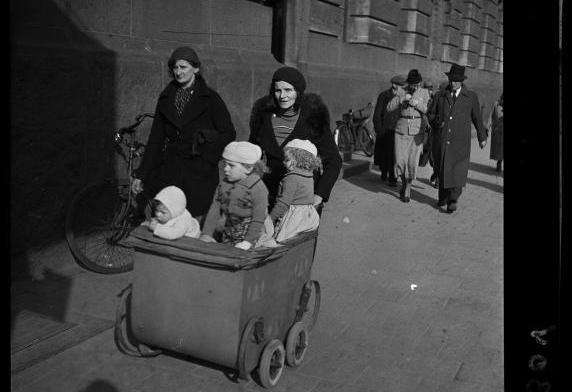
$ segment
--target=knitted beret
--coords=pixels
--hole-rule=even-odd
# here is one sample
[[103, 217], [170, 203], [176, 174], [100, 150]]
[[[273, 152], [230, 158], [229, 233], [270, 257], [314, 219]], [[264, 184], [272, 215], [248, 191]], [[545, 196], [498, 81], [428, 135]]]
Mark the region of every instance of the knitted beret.
[[222, 156], [225, 159], [236, 162], [248, 164], [254, 164], [261, 159], [262, 155], [262, 151], [260, 147], [256, 145], [249, 142], [243, 141], [233, 141], [227, 145], [224, 149]]
[[311, 142], [308, 140], [294, 139], [285, 144], [285, 148], [291, 147], [289, 148], [296, 148], [304, 150], [310, 152], [312, 155], [317, 156], [317, 149], [315, 145]]
[[288, 83], [292, 85], [298, 94], [303, 93], [306, 87], [306, 82], [304, 76], [295, 68], [286, 66], [278, 69], [274, 72], [272, 79], [272, 83], [279, 81], [283, 81]]
[[173, 67], [177, 60], [184, 60], [188, 62], [195, 67], [198, 68], [200, 67], [200, 62], [197, 54], [192, 48], [188, 47], [180, 47], [175, 49], [171, 55], [168, 61], [168, 65], [171, 69]]

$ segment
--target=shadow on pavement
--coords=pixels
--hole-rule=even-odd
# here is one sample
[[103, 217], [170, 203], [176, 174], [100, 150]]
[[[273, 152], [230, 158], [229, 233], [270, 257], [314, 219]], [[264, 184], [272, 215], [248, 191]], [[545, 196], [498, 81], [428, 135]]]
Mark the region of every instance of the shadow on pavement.
[[504, 176], [503, 172], [496, 172], [496, 161], [491, 165], [485, 165], [478, 163], [472, 162], [472, 160], [469, 164], [469, 170], [482, 173], [485, 174], [492, 175], [492, 174], [503, 177]]
[[85, 388], [77, 392], [118, 392], [119, 390], [110, 383], [104, 380], [97, 380], [92, 382]]
[[[71, 286], [71, 279], [51, 270], [47, 269], [42, 272], [43, 276], [41, 278], [29, 276], [28, 279], [23, 279], [12, 283], [11, 298], [11, 324], [10, 333], [13, 345], [17, 343], [24, 344], [24, 340], [36, 341], [45, 332], [41, 325], [43, 320], [50, 325], [53, 322], [64, 323], [69, 295]], [[34, 328], [30, 325], [21, 325], [24, 321], [23, 317], [29, 322], [35, 324], [37, 328]], [[22, 332], [15, 330], [15, 327], [25, 327]], [[28, 316], [19, 316], [26, 313]]]
[[399, 182], [396, 187], [391, 187], [387, 184], [382, 182], [379, 175], [370, 171], [361, 175], [353, 176], [348, 177], [343, 180], [345, 180], [352, 184], [371, 192], [378, 193], [382, 193], [387, 194], [394, 197], [399, 198], [399, 191], [400, 187]]
[[498, 193], [504, 193], [503, 186], [498, 184], [494, 184], [489, 182], [470, 178], [467, 178], [467, 183], [472, 184], [470, 185], [480, 186], [488, 189]]

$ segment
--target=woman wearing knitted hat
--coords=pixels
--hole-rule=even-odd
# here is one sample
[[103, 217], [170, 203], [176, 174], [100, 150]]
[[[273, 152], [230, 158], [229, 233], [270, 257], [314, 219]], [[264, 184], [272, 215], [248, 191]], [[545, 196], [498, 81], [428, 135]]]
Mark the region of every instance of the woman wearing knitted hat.
[[319, 206], [328, 199], [342, 166], [342, 162], [330, 128], [329, 110], [319, 95], [305, 92], [306, 82], [303, 75], [296, 69], [292, 67], [281, 67], [273, 73], [269, 94], [257, 100], [253, 107], [250, 120], [250, 134], [249, 141], [260, 146], [264, 153], [270, 172], [265, 175], [263, 179], [268, 188], [270, 205], [274, 205], [280, 182], [286, 173], [286, 169], [283, 165], [284, 157], [283, 147], [293, 139], [309, 140], [316, 146], [318, 155], [322, 162], [323, 170], [321, 174], [314, 173], [314, 205]]
[[236, 132], [225, 104], [218, 94], [208, 87], [200, 72], [201, 64], [195, 51], [189, 47], [179, 47], [171, 55], [168, 61], [169, 73], [173, 80], [166, 87], [159, 96], [156, 107], [155, 116], [142, 161], [135, 173], [135, 177], [132, 182], [132, 188], [137, 193], [142, 191], [150, 199], [159, 190], [171, 184], [184, 190], [188, 204], [188, 208], [192, 215], [200, 219], [207, 212], [218, 182], [218, 164], [224, 147], [235, 138]]

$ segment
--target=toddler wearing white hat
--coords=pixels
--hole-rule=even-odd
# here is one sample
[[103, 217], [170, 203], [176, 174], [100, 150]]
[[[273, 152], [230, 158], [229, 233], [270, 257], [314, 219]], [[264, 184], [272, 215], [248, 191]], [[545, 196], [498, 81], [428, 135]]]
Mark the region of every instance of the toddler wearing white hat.
[[317, 147], [308, 140], [293, 139], [284, 146], [284, 165], [287, 171], [280, 184], [276, 203], [270, 214], [271, 219], [275, 226], [274, 238], [278, 242], [283, 242], [299, 233], [315, 230], [319, 224], [319, 215], [314, 205], [314, 172], [322, 169], [321, 159], [317, 155]]
[[267, 217], [268, 201], [268, 191], [261, 178], [267, 166], [261, 161], [262, 151], [259, 146], [245, 141], [234, 141], [227, 145], [222, 154], [224, 162], [224, 177], [219, 184], [207, 215], [200, 239], [207, 242], [219, 241], [246, 250], [259, 244], [261, 236], [265, 233], [264, 222]]
[[198, 238], [200, 234], [200, 226], [198, 220], [194, 218], [186, 208], [186, 197], [183, 191], [179, 188], [175, 186], [167, 186], [157, 193], [152, 202], [153, 212], [154, 216], [146, 224], [155, 236], [165, 239], [174, 240], [185, 236], [193, 238]]

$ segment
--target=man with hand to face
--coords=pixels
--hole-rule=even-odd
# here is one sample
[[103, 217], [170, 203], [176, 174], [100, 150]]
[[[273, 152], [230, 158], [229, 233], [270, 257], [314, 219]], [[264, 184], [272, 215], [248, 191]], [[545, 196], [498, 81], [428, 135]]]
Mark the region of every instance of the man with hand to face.
[[378, 96], [373, 116], [373, 122], [376, 135], [376, 140], [374, 154], [374, 164], [378, 165], [381, 173], [381, 178], [382, 182], [388, 181], [388, 185], [393, 187], [397, 186], [397, 180], [394, 168], [395, 162], [395, 152], [394, 148], [395, 128], [396, 123], [399, 117], [399, 110], [397, 107], [392, 110], [387, 110], [387, 106], [390, 100], [401, 92], [406, 84], [406, 77], [397, 75], [391, 78], [391, 87], [381, 92]]

